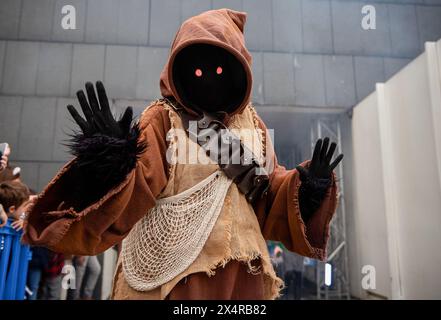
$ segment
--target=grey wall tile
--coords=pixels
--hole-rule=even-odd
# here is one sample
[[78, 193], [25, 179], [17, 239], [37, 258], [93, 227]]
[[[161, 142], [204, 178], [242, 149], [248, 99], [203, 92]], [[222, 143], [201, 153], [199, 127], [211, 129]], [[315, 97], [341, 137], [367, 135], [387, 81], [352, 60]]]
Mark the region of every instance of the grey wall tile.
[[12, 164], [21, 168], [20, 177], [21, 181], [27, 185], [30, 188], [35, 191], [39, 192], [42, 191], [38, 189], [39, 164], [37, 162], [19, 161], [11, 161]]
[[58, 162], [50, 162], [44, 163], [44, 162], [39, 164], [39, 168], [38, 181], [37, 189], [38, 191], [42, 191], [46, 186], [53, 178], [61, 168], [62, 168], [63, 164], [62, 162], [56, 163]]
[[364, 30], [361, 25], [363, 15], [361, 11], [363, 6], [367, 3], [339, 1], [332, 1], [333, 31], [335, 53], [347, 54], [378, 55], [391, 55], [390, 31], [387, 5], [378, 3], [373, 4], [376, 11], [376, 29], [368, 30]]
[[91, 43], [116, 43], [118, 20], [119, 0], [92, 0], [87, 3], [86, 31], [85, 32], [85, 41]]
[[[423, 4], [425, 0], [369, 0], [371, 1], [360, 0], [360, 2], [363, 1], [370, 3], [368, 4], [383, 3], [393, 3], [405, 5], [408, 4]], [[353, 0], [340, 0], [343, 1], [355, 1]], [[354, 0], [356, 1], [358, 0]]]
[[118, 15], [118, 23], [117, 38], [116, 40], [118, 44], [146, 45], [148, 41], [149, 17], [149, 0], [120, 0]]
[[174, 37], [180, 26], [181, 16], [181, 2], [177, 0], [151, 0], [151, 6], [149, 36], [149, 44], [155, 46], [164, 46], [169, 47]]
[[36, 42], [23, 42], [9, 41], [7, 42], [5, 67], [3, 75], [3, 81], [2, 92], [9, 94], [21, 94], [26, 95], [35, 94], [37, 73], [39, 54], [39, 49], [40, 43]]
[[213, 0], [213, 9], [227, 8], [238, 11], [243, 11], [244, 9], [243, 10], [242, 0]]
[[54, 0], [41, 0], [37, 1], [33, 0], [22, 0], [21, 18], [20, 20], [19, 35], [20, 39], [39, 40], [50, 40], [54, 13]]
[[252, 66], [253, 84], [252, 91], [252, 101], [257, 104], [264, 104], [264, 80], [263, 73], [264, 75], [263, 66], [263, 54], [258, 52], [253, 52], [252, 55], [253, 59]]
[[146, 108], [150, 103], [149, 101], [145, 100], [124, 100], [116, 99], [114, 103], [115, 115], [118, 117], [123, 114], [123, 113], [128, 106], [131, 106], [133, 109], [134, 118], [138, 120], [141, 114]]
[[2, 85], [3, 72], [4, 68], [3, 69], [4, 64], [4, 60], [6, 55], [6, 41], [0, 41], [0, 89]]
[[326, 91], [326, 103], [328, 106], [345, 107], [353, 106], [356, 102], [354, 74], [352, 56], [324, 56], [325, 77]]
[[385, 80], [387, 80], [400, 70], [412, 60], [410, 59], [390, 58], [384, 58], [384, 60]]
[[72, 56], [72, 44], [54, 43], [41, 43], [40, 48], [38, 72], [37, 73], [37, 95], [56, 96], [69, 96], [69, 83], [71, 74]]
[[428, 41], [435, 41], [441, 38], [441, 7], [427, 6], [417, 6], [417, 15], [419, 32], [420, 44], [420, 49], [423, 50], [424, 48], [424, 43]]
[[291, 54], [277, 53], [263, 53], [264, 63], [264, 89], [265, 103], [270, 104], [276, 104], [287, 105], [294, 104], [294, 78], [293, 59]]
[[[55, 5], [54, 19], [53, 23], [52, 32], [52, 40], [58, 41], [77, 42], [83, 42], [85, 33], [86, 9], [87, 4], [86, 0], [56, 0]], [[63, 18], [67, 15], [62, 13], [62, 8], [66, 5], [72, 5], [75, 9], [75, 19], [76, 29], [63, 29], [61, 23]]]
[[23, 107], [20, 124], [18, 154], [17, 159], [35, 160], [51, 160], [54, 141], [55, 110], [56, 98], [51, 98], [24, 97]]
[[375, 90], [375, 84], [378, 82], [383, 82], [385, 78], [384, 71], [384, 66], [383, 59], [378, 57], [354, 57], [355, 75], [356, 81], [356, 85], [357, 101], [360, 101], [364, 98], [369, 94]]
[[303, 48], [302, 27], [302, 23], [301, 0], [278, 0], [272, 2], [272, 6], [273, 16], [272, 20], [273, 24], [273, 34], [274, 50], [277, 51], [301, 52]]
[[359, 3], [339, 1], [332, 1], [332, 23], [334, 43], [334, 48], [336, 53], [351, 54], [357, 54], [361, 49], [361, 34], [362, 30], [361, 25], [362, 15]]
[[[0, 96], [0, 109], [1, 113], [0, 120], [0, 142], [8, 142], [11, 148], [12, 153], [16, 152], [18, 146], [19, 126], [23, 100], [22, 97], [12, 96]], [[13, 157], [13, 154], [10, 155]]]
[[311, 53], [333, 53], [333, 48], [331, 26], [331, 13], [330, 2], [327, 0], [310, 0], [306, 1], [302, 1], [303, 31], [303, 46], [304, 52]]
[[109, 97], [120, 98], [131, 98], [135, 97], [137, 72], [136, 68], [137, 64], [137, 47], [117, 46], [107, 46], [106, 50], [105, 73], [104, 77], [107, 93]]
[[420, 51], [420, 45], [418, 37], [418, 29], [415, 6], [392, 5], [388, 5], [388, 11], [389, 11], [391, 35], [392, 55], [404, 57], [415, 57]]
[[424, 4], [433, 5], [441, 5], [441, 0], [423, 0]]
[[138, 53], [137, 70], [136, 93], [136, 99], [150, 99], [152, 100], [160, 97], [159, 83], [161, 72], [168, 58], [169, 50], [164, 48], [152, 48], [140, 47]]
[[18, 39], [19, 20], [20, 16], [21, 0], [2, 0], [0, 3], [0, 39]]
[[65, 161], [71, 159], [73, 156], [69, 154], [68, 149], [65, 145], [73, 132], [80, 130], [78, 126], [72, 118], [70, 114], [67, 109], [67, 105], [73, 105], [77, 109], [79, 113], [83, 116], [82, 112], [77, 99], [63, 98], [58, 98], [56, 105], [55, 133], [52, 156], [52, 160], [59, 161]]
[[98, 80], [104, 80], [105, 45], [92, 45], [74, 44], [73, 48], [72, 71], [70, 93], [73, 97], [77, 91], [84, 88], [85, 82], [90, 81], [94, 82]]
[[211, 3], [210, 1], [202, 0], [184, 0], [186, 1], [182, 1], [182, 10], [181, 17], [182, 21], [184, 21], [189, 18], [191, 17], [199, 14], [206, 11], [211, 10]]
[[[390, 55], [392, 50], [391, 47], [391, 41], [390, 26], [389, 15], [387, 5], [379, 4], [375, 4], [376, 12], [376, 30], [362, 30], [361, 38], [362, 40], [362, 44], [361, 53], [369, 55]], [[361, 13], [361, 7], [360, 10]]]
[[272, 28], [272, 6], [271, 1], [263, 0], [243, 0], [243, 9], [247, 14], [247, 21], [245, 25], [245, 37], [247, 48], [250, 50], [272, 50], [272, 39], [273, 35]]
[[295, 95], [296, 105], [305, 106], [312, 106], [321, 107], [326, 106], [326, 99], [325, 84], [323, 55], [310, 55], [296, 54], [294, 58]]

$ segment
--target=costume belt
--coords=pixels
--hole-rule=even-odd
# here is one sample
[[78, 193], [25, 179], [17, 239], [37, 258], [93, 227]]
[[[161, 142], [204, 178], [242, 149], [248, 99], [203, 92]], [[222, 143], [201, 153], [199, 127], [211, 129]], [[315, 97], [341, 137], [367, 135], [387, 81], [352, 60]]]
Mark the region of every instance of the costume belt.
[[[216, 113], [208, 113], [201, 111], [197, 116], [189, 113], [175, 101], [164, 98], [163, 100], [173, 108], [181, 118], [185, 129], [190, 139], [200, 145], [210, 159], [218, 163], [220, 168], [225, 174], [229, 178], [236, 184], [240, 192], [244, 194], [248, 202], [253, 203], [259, 198], [266, 193], [269, 187], [269, 177], [267, 172], [263, 165], [257, 161], [257, 157], [243, 144], [241, 140], [230, 131], [225, 125], [223, 121], [227, 113], [222, 112]], [[196, 121], [197, 125], [197, 133], [190, 129], [190, 121]], [[234, 163], [233, 159], [239, 159], [239, 163]], [[212, 147], [217, 143], [217, 148]]]

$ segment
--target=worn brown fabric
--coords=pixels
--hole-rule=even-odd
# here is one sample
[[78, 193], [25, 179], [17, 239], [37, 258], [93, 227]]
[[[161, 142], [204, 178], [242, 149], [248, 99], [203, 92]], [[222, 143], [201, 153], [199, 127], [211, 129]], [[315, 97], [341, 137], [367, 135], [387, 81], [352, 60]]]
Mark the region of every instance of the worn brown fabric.
[[[269, 192], [254, 205], [254, 209], [259, 221], [265, 239], [279, 241], [283, 243], [288, 250], [292, 251], [304, 256], [322, 260], [326, 259], [326, 246], [329, 236], [329, 224], [335, 212], [338, 202], [338, 192], [335, 179], [335, 174], [332, 175], [332, 182], [321, 205], [305, 225], [301, 216], [299, 204], [299, 190], [301, 183], [299, 174], [296, 169], [288, 170], [284, 167], [278, 164], [274, 149], [268, 136], [267, 139], [267, 152], [266, 159], [272, 159], [274, 166], [274, 170], [270, 176], [270, 187]], [[259, 127], [266, 132], [267, 128], [261, 119], [257, 116]], [[301, 165], [306, 167], [309, 165], [309, 161], [305, 161]]]
[[[167, 297], [168, 300], [257, 300], [261, 300], [265, 299], [263, 290], [264, 286], [263, 274], [261, 273], [254, 275], [249, 272], [247, 264], [233, 260], [226, 265], [225, 268], [218, 268], [215, 275], [210, 277], [205, 273], [196, 273], [183, 279], [178, 283]], [[260, 260], [256, 260], [253, 265], [257, 266], [260, 264]]]
[[[171, 126], [168, 112], [161, 103], [155, 103], [144, 112], [140, 119], [141, 139], [146, 141], [147, 148], [140, 158], [135, 168], [120, 185], [116, 186], [97, 202], [90, 205], [80, 212], [71, 207], [66, 206], [70, 201], [72, 187], [75, 183], [75, 176], [71, 169], [72, 162], [67, 163], [42, 192], [29, 214], [25, 229], [24, 241], [31, 244], [45, 246], [55, 251], [81, 255], [94, 255], [107, 249], [120, 241], [128, 234], [135, 223], [141, 218], [155, 205], [155, 201], [167, 184], [169, 177], [169, 167], [166, 160], [167, 142], [166, 135]], [[270, 176], [271, 184], [269, 193], [253, 206], [264, 238], [282, 241], [288, 249], [309, 257], [324, 259], [326, 252], [326, 245], [329, 235], [329, 224], [337, 204], [337, 190], [334, 179], [321, 206], [305, 226], [300, 214], [298, 199], [300, 180], [297, 170], [287, 170], [278, 164], [273, 150], [271, 146], [266, 151], [276, 166]], [[206, 12], [185, 22], [179, 30], [172, 47], [170, 58], [161, 75], [160, 87], [163, 97], [173, 97], [178, 101], [170, 74], [170, 66], [177, 51], [192, 43], [210, 43], [225, 48], [234, 54], [244, 65], [249, 79], [246, 98], [235, 113], [241, 113], [248, 104], [251, 90], [251, 57], [245, 47], [242, 33], [245, 21], [245, 14], [225, 9]], [[258, 298], [261, 287], [259, 278], [254, 275], [243, 278], [243, 268], [232, 265], [230, 261], [223, 270], [215, 270], [218, 275], [207, 281], [205, 274], [196, 273], [188, 276], [185, 289], [180, 283], [170, 292], [169, 298], [177, 297], [182, 298], [202, 297], [204, 293], [219, 287], [222, 292], [217, 297], [232, 297], [226, 293], [237, 290], [244, 283], [255, 280], [255, 286], [244, 287], [256, 292], [254, 298]], [[266, 130], [264, 123], [256, 116], [256, 123], [261, 129]]]
[[[118, 261], [112, 293], [112, 299], [164, 299], [173, 292], [176, 285], [181, 279], [190, 277], [194, 274], [204, 273], [210, 276], [214, 276], [228, 264], [235, 261], [239, 261], [247, 264], [250, 275], [255, 276], [256, 284], [261, 283], [260, 291], [265, 299], [273, 299], [278, 296], [283, 281], [276, 276], [271, 263], [266, 243], [261, 232], [260, 226], [252, 206], [248, 203], [245, 197], [233, 182], [228, 189], [219, 215], [215, 224], [196, 259], [183, 271], [167, 282], [149, 291], [135, 291], [129, 284], [121, 267], [125, 257], [124, 248]], [[170, 176], [166, 187], [158, 198], [167, 198], [179, 195], [188, 190], [215, 172], [220, 170], [219, 166], [203, 153], [199, 152], [201, 147], [189, 139], [187, 135], [183, 135], [179, 140], [173, 140], [170, 150], [175, 150], [176, 153], [183, 152], [190, 156], [190, 144], [194, 145], [198, 151], [194, 150], [200, 155], [194, 162], [176, 163], [170, 166]], [[250, 104], [242, 113], [234, 115], [231, 119], [229, 126], [230, 130], [245, 129], [237, 133], [246, 146], [251, 149], [251, 143], [262, 146], [254, 140], [262, 141], [263, 137], [258, 132], [255, 110]], [[172, 129], [182, 132], [183, 128], [182, 121], [176, 112], [166, 102], [158, 102], [168, 109]], [[236, 282], [222, 283], [222, 288], [233, 288], [237, 286]], [[259, 147], [255, 149], [257, 157], [263, 156], [263, 149]], [[241, 277], [237, 277], [232, 273], [226, 279], [236, 279], [241, 282]], [[251, 131], [256, 138], [251, 141], [246, 138]], [[234, 268], [229, 268], [223, 273], [240, 272]], [[216, 277], [213, 281], [213, 285], [225, 279]], [[258, 265], [252, 264], [258, 259]], [[136, 227], [133, 232], [138, 232]], [[205, 289], [210, 291], [210, 286]], [[249, 276], [248, 280], [254, 278]]]
[[73, 207], [65, 207], [64, 202], [73, 203], [69, 201], [72, 188], [76, 181], [71, 169], [72, 161], [63, 167], [39, 196], [29, 213], [25, 229], [24, 241], [31, 244], [45, 246], [54, 251], [82, 255], [94, 255], [103, 251], [121, 241], [128, 233], [134, 224], [155, 205], [155, 200], [167, 183], [168, 177], [168, 165], [166, 159], [166, 151], [167, 147], [166, 134], [170, 127], [170, 123], [167, 111], [161, 106], [154, 105], [143, 113], [140, 120], [141, 138], [147, 141], [147, 149], [140, 158], [135, 168], [120, 185], [112, 189], [102, 198], [78, 213]]

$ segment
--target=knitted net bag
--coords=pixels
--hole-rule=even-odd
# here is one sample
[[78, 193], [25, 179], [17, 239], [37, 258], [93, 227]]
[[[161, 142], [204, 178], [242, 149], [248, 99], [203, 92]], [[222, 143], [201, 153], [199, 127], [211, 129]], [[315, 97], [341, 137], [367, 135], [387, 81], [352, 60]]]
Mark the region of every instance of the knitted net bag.
[[151, 290], [173, 279], [191, 265], [201, 251], [220, 213], [229, 187], [232, 182], [220, 171], [216, 171], [201, 182], [181, 193], [167, 198], [159, 199], [154, 207], [139, 221], [135, 225], [127, 237], [123, 240], [122, 259], [123, 271], [127, 282], [131, 287], [139, 291], [146, 291]]

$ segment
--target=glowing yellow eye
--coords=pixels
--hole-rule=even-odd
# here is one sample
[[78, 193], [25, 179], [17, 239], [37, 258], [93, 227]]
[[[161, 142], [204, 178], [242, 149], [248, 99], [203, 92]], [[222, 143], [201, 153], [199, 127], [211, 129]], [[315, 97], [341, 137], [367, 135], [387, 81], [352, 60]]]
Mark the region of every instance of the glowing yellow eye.
[[222, 67], [218, 66], [220, 67], [217, 67], [216, 72], [218, 75], [222, 74], [223, 70]]
[[197, 69], [195, 70], [195, 74], [197, 77], [201, 77], [202, 75], [202, 70], [201, 69]]

